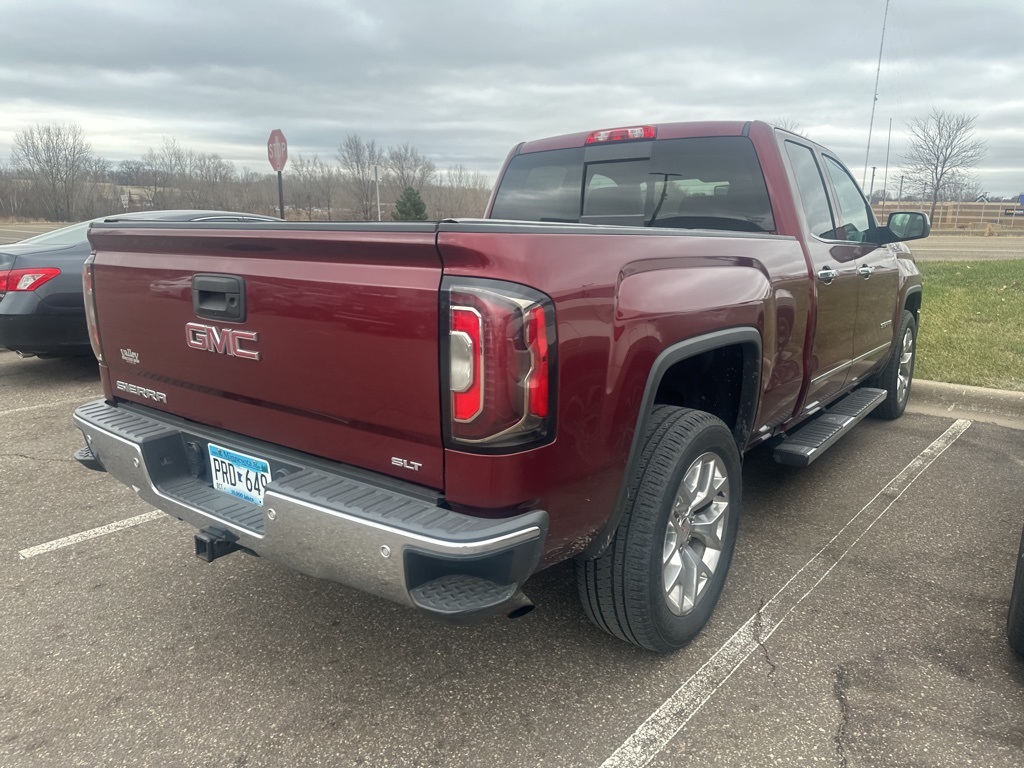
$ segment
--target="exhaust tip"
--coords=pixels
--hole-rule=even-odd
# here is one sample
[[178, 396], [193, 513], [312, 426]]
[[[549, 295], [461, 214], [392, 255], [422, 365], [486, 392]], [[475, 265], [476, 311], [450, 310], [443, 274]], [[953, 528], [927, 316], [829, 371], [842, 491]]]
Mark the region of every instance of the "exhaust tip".
[[518, 590], [506, 605], [506, 616], [510, 619], [516, 619], [527, 615], [535, 610], [535, 604], [520, 590]]

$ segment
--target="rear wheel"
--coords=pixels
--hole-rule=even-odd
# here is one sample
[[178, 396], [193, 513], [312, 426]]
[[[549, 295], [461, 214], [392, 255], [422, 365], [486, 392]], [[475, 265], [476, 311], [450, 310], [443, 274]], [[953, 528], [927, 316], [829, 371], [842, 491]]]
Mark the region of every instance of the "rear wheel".
[[721, 420], [705, 412], [660, 405], [653, 414], [643, 447], [639, 469], [632, 480], [630, 503], [608, 548], [598, 559], [576, 563], [577, 583], [582, 602], [590, 620], [610, 634], [650, 650], [671, 652], [685, 644], [706, 624], [721, 593], [735, 544], [742, 493], [740, 456], [731, 432]]
[[864, 384], [869, 387], [877, 387], [887, 391], [887, 399], [872, 412], [873, 416], [886, 419], [896, 419], [903, 415], [908, 401], [913, 378], [916, 354], [916, 345], [917, 325], [913, 314], [907, 310], [903, 310], [895, 339], [896, 345], [884, 369]]
[[1023, 531], [1017, 559], [1015, 575], [1009, 610], [1007, 627], [1010, 646], [1019, 654], [1024, 656], [1024, 533]]

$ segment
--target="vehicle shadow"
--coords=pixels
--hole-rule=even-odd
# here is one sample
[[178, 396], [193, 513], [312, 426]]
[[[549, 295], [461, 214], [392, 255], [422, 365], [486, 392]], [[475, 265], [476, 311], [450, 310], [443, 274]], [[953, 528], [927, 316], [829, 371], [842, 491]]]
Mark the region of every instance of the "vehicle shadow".
[[0, 352], [0, 382], [21, 387], [39, 387], [50, 388], [64, 384], [99, 382], [99, 373], [97, 361], [92, 354], [48, 359], [32, 358], [21, 358], [12, 352], [4, 350]]

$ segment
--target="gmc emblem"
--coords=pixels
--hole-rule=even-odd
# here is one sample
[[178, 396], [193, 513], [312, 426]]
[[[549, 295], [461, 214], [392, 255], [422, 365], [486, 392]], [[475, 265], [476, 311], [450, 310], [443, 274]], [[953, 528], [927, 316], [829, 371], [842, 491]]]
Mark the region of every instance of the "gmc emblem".
[[247, 331], [228, 328], [218, 328], [202, 324], [189, 322], [186, 326], [186, 343], [190, 348], [204, 350], [250, 360], [260, 360], [260, 352], [246, 349], [241, 346], [241, 342], [256, 342], [258, 338], [258, 332]]

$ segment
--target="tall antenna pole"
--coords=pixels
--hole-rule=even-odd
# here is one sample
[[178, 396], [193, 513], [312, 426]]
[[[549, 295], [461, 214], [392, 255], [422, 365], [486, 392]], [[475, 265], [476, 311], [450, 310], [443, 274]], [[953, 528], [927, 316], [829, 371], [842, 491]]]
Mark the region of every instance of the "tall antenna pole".
[[883, 21], [882, 32], [877, 66], [875, 87], [870, 120], [867, 147], [864, 164], [864, 173], [862, 177], [862, 189], [866, 180], [866, 175], [868, 160], [870, 152], [871, 140], [875, 110], [878, 98], [878, 89], [886, 25], [890, 0], [886, 0], [885, 11]]
[[891, 143], [892, 119], [890, 117], [889, 124], [888, 138], [887, 145], [885, 166], [883, 184], [882, 208], [884, 211], [885, 204], [885, 200], [887, 193], [887, 180]]

